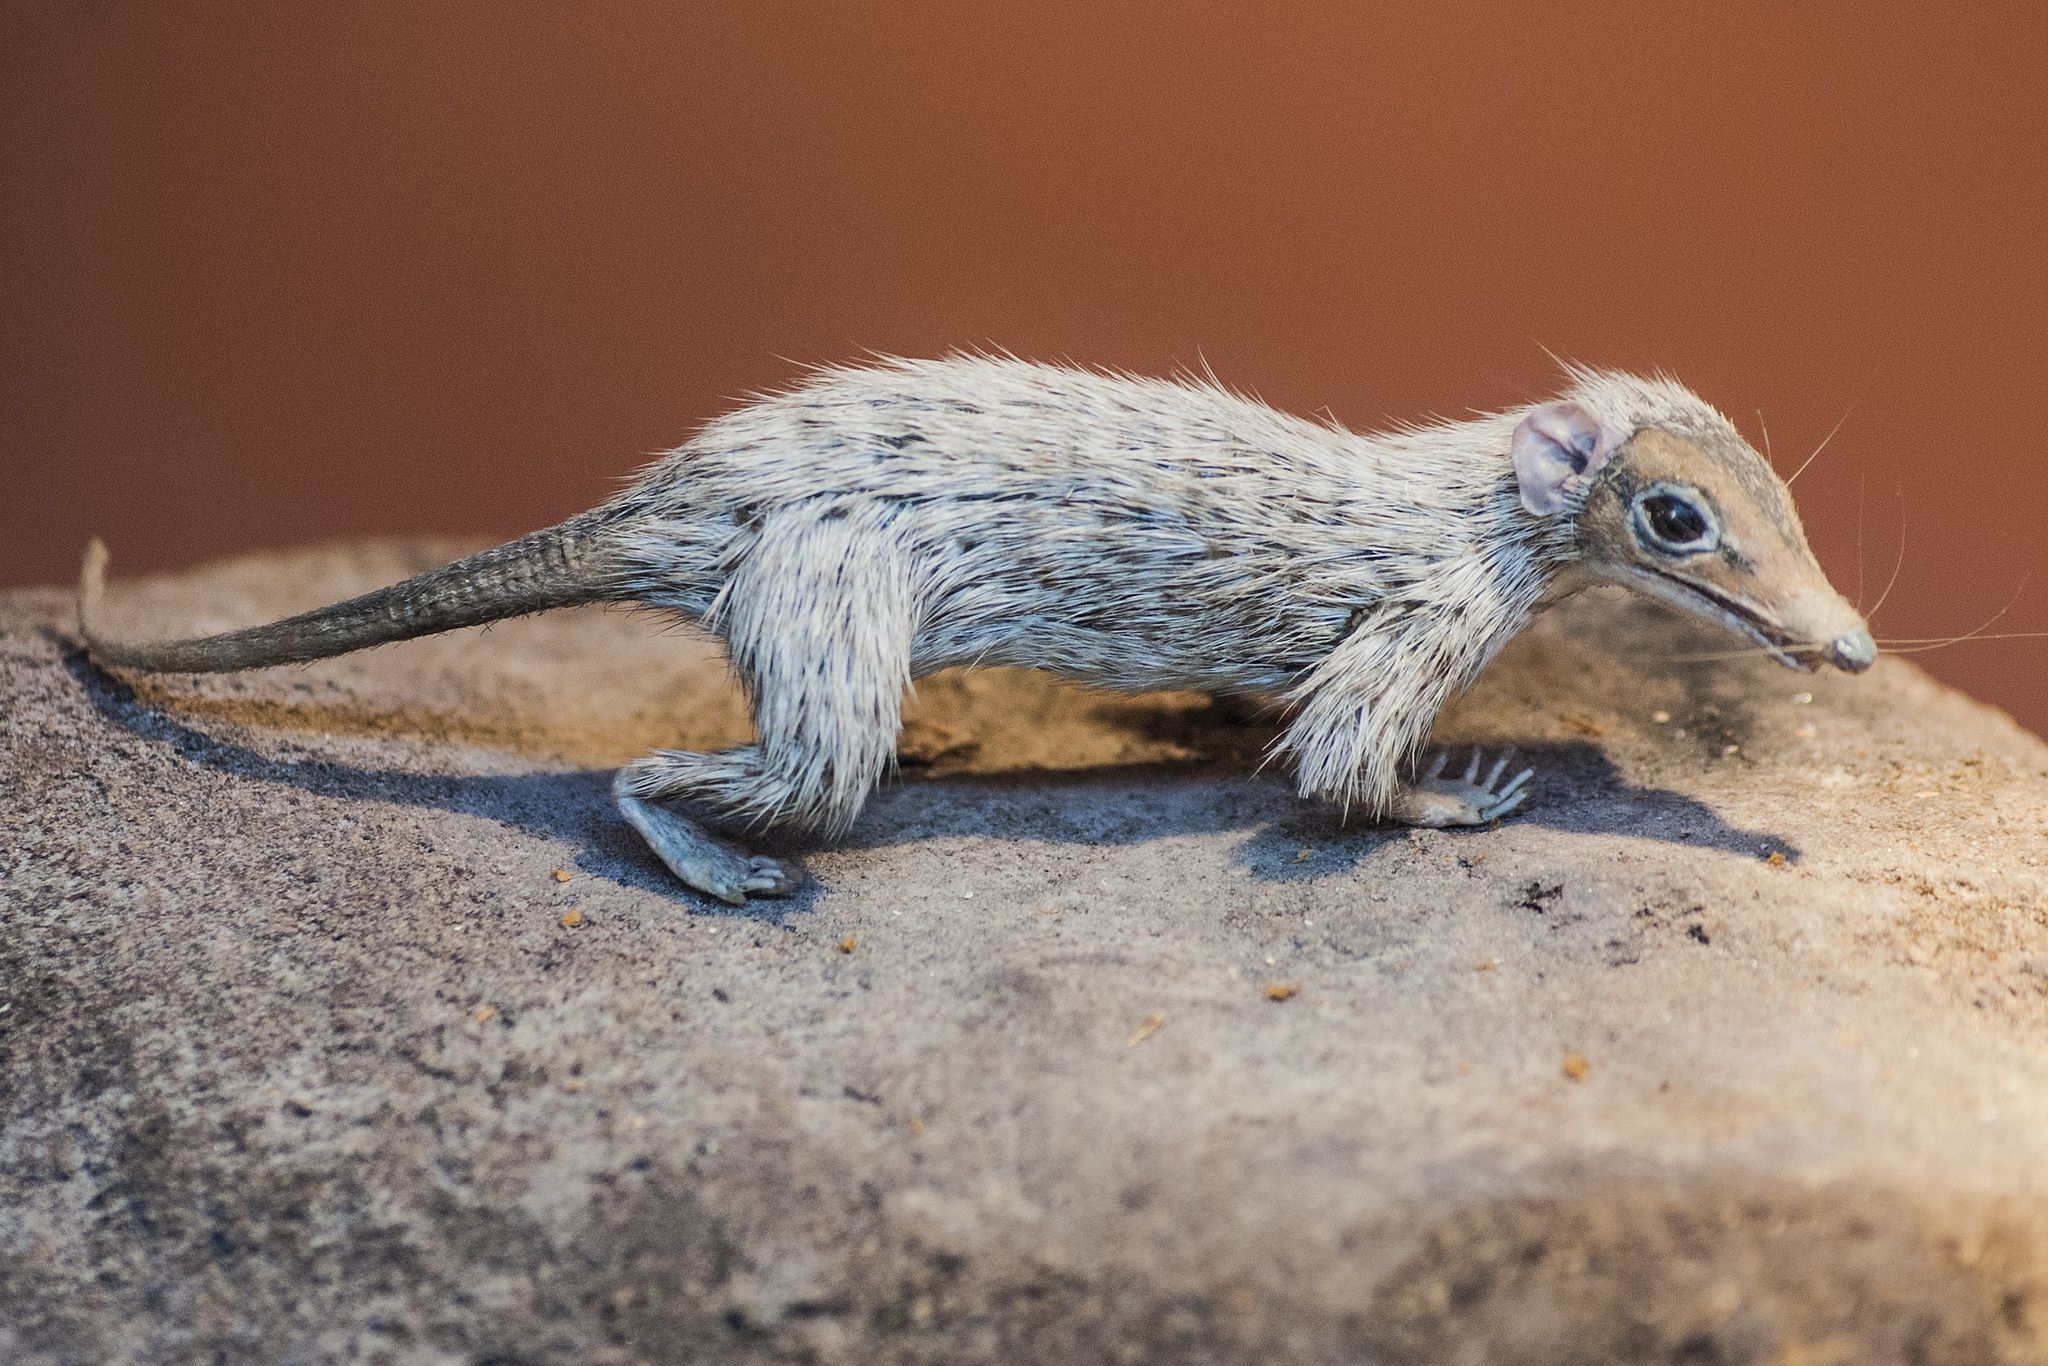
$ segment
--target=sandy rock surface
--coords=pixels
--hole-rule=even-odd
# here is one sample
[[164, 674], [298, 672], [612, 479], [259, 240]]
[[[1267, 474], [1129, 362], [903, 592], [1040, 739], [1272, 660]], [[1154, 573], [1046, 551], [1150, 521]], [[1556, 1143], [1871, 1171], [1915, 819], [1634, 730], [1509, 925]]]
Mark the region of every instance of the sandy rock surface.
[[[1200, 698], [1106, 698], [1003, 672], [926, 681], [904, 743], [905, 769], [842, 847], [798, 850], [814, 879], [801, 896], [736, 912], [682, 894], [610, 810], [606, 768], [650, 746], [735, 743], [746, 715], [713, 650], [642, 615], [570, 612], [289, 671], [120, 682], [87, 669], [62, 637], [65, 596], [44, 590], [0, 597], [0, 1361], [303, 1362], [1973, 1362], [2048, 1360], [2048, 745], [1895, 660], [1862, 679], [1800, 677], [1760, 660], [1686, 661], [1728, 642], [1622, 600], [1582, 599], [1539, 623], [1438, 727], [1448, 744], [1517, 742], [1540, 771], [1531, 808], [1497, 829], [1453, 834], [1344, 829], [1257, 762], [1266, 731]], [[147, 635], [225, 628], [334, 600], [433, 563], [459, 548], [373, 542], [235, 562], [113, 588], [110, 626]]]

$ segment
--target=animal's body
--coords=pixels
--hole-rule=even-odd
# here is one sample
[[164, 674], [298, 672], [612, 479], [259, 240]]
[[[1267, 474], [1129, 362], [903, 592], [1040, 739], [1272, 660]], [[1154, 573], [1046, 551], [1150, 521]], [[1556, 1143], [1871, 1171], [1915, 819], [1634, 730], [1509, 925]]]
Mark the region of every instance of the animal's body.
[[1784, 487], [1720, 414], [1674, 382], [1577, 370], [1563, 400], [1468, 420], [1365, 435], [1287, 415], [1209, 383], [1138, 378], [979, 356], [833, 369], [714, 421], [607, 504], [552, 528], [362, 598], [272, 625], [195, 641], [129, 647], [99, 639], [89, 625], [105, 553], [89, 554], [80, 614], [94, 657], [110, 666], [204, 672], [314, 659], [374, 644], [584, 601], [628, 602], [679, 612], [722, 637], [753, 700], [759, 743], [716, 754], [660, 752], [620, 770], [619, 807], [686, 884], [730, 901], [789, 889], [780, 866], [735, 850], [665, 803], [681, 801], [717, 823], [845, 829], [889, 765], [904, 691], [914, 678], [952, 665], [1007, 664], [1046, 668], [1097, 686], [1274, 695], [1293, 705], [1281, 746], [1305, 793], [1370, 817], [1444, 826], [1493, 820], [1521, 802], [1526, 775], [1407, 778], [1436, 714], [1545, 603], [1593, 579], [1619, 580], [1753, 636], [1791, 664], [1821, 653], [1842, 668], [1866, 668], [1874, 649], [1861, 621], [1815, 567]]

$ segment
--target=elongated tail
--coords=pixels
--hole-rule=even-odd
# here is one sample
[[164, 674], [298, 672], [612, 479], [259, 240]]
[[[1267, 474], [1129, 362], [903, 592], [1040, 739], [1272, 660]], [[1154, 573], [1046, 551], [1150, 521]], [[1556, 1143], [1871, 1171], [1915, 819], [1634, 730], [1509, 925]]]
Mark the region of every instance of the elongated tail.
[[92, 659], [103, 665], [153, 672], [221, 672], [316, 660], [378, 645], [617, 596], [607, 572], [610, 518], [595, 511], [350, 600], [267, 624], [206, 637], [151, 643], [125, 643], [106, 639], [94, 629], [109, 554], [97, 538], [87, 548], [78, 593], [79, 626]]

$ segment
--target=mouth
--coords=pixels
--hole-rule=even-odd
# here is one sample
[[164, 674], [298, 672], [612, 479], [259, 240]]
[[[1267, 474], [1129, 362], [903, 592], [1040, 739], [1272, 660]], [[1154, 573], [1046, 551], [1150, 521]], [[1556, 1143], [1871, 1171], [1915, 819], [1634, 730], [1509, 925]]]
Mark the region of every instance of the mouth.
[[1778, 663], [1797, 672], [1814, 673], [1822, 666], [1824, 647], [1789, 634], [1750, 607], [1701, 584], [1664, 572], [1648, 568], [1636, 571], [1651, 594], [1680, 609], [1715, 621], [1720, 625], [1759, 644]]

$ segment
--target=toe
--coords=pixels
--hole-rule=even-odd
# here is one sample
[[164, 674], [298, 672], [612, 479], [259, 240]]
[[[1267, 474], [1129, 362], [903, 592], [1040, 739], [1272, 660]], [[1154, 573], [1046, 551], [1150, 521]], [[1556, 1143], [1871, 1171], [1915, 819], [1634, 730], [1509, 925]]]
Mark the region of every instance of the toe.
[[1498, 821], [1524, 804], [1527, 796], [1527, 791], [1518, 791], [1504, 799], [1497, 802], [1484, 813], [1484, 820], [1489, 823]]
[[720, 901], [733, 906], [743, 906], [747, 898], [746, 889], [742, 885], [722, 880], [706, 879], [696, 885], [699, 890]]
[[771, 896], [784, 894], [795, 888], [801, 879], [775, 859], [757, 856], [750, 859], [750, 871], [744, 885], [747, 891]]

